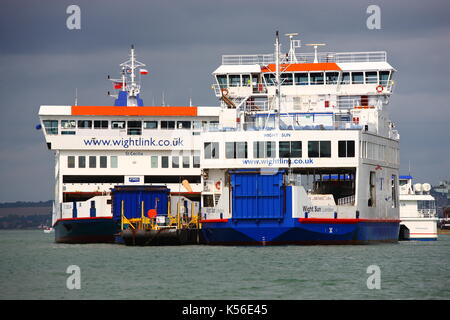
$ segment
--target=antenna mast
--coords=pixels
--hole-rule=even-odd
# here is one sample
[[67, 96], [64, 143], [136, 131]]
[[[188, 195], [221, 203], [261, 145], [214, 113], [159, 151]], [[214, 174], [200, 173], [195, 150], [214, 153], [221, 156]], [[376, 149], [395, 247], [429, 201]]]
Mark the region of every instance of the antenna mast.
[[281, 95], [280, 91], [281, 87], [280, 80], [280, 48], [279, 37], [279, 33], [280, 32], [276, 31], [275, 48], [275, 55], [276, 71], [275, 75], [276, 89], [275, 100], [276, 104], [276, 108], [275, 113], [276, 111], [275, 120], [275, 127], [279, 129], [279, 121], [281, 102], [281, 98], [280, 100]]
[[298, 61], [296, 57], [295, 48], [297, 48], [301, 47], [301, 43], [300, 40], [294, 40], [293, 38], [294, 36], [298, 36], [298, 33], [288, 33], [284, 35], [288, 37], [289, 37], [290, 43], [290, 49], [288, 55], [288, 59], [290, 63], [298, 63]]
[[313, 44], [305, 44], [308, 46], [313, 46], [314, 48], [314, 63], [318, 63], [318, 54], [317, 50], [318, 46], [325, 46], [325, 44], [323, 43], [315, 43]]
[[[128, 101], [127, 106], [137, 106], [137, 96], [140, 92], [140, 85], [136, 81], [136, 74], [135, 72], [136, 68], [144, 67], [146, 65], [136, 60], [134, 45], [131, 45], [130, 55], [130, 59], [121, 64], [120, 65], [122, 69], [122, 80], [121, 78], [123, 88], [128, 92]], [[130, 80], [129, 84], [126, 81], [126, 75], [129, 74]]]

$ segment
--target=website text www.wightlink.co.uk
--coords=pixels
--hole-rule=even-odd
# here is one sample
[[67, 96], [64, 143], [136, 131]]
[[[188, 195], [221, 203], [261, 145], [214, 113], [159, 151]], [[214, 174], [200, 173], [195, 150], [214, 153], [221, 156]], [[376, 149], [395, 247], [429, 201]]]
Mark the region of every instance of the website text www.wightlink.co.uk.
[[170, 147], [179, 147], [183, 146], [183, 140], [180, 138], [166, 139], [144, 138], [123, 138], [121, 139], [83, 139], [84, 145], [87, 146], [114, 146], [121, 147], [126, 149], [132, 146], [144, 147], [146, 146], [150, 147], [154, 146], [155, 147], [159, 146]]
[[244, 159], [242, 160], [242, 164], [247, 165], [266, 165], [270, 166], [277, 165], [289, 165], [289, 160], [293, 165], [304, 164], [313, 164], [313, 159], [296, 159], [280, 158], [278, 159]]

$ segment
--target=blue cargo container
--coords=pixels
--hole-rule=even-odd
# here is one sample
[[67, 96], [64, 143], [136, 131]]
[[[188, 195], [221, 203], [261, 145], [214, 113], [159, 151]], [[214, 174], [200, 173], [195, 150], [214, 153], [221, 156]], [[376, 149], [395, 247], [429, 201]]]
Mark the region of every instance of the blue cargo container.
[[275, 173], [264, 174], [259, 171], [236, 171], [231, 174], [231, 181], [233, 190], [232, 195], [232, 213], [233, 219], [280, 219], [284, 217], [285, 213], [285, 196], [286, 192], [283, 183], [283, 172], [279, 171]]
[[124, 214], [126, 218], [140, 218], [142, 214], [142, 200], [144, 203], [144, 214], [146, 217], [149, 209], [156, 209], [159, 216], [167, 216], [168, 212], [168, 202], [170, 190], [164, 186], [115, 186], [112, 190], [111, 194], [112, 200], [113, 219], [120, 222], [121, 216], [122, 199], [124, 202]]

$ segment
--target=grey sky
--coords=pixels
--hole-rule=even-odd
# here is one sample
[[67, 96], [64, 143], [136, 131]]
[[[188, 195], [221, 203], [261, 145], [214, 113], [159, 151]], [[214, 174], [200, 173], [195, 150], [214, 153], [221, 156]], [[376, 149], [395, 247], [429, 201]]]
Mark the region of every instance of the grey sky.
[[[395, 76], [395, 89], [389, 106], [392, 118], [401, 134], [401, 172], [407, 173], [410, 160], [413, 176], [422, 182], [436, 183], [441, 179], [450, 178], [450, 110], [448, 106], [450, 83], [450, 65], [447, 60], [450, 55], [450, 2], [442, 0], [408, 1], [317, 0], [313, 1], [214, 1], [210, 0], [184, 1], [38, 1], [2, 0], [0, 13], [0, 90], [1, 94], [0, 143], [0, 201], [30, 200], [34, 201], [51, 199], [53, 192], [53, 153], [47, 150], [41, 133], [33, 128], [38, 122], [38, 107], [44, 104], [72, 105], [74, 101], [74, 90], [78, 87], [79, 105], [110, 105], [113, 100], [105, 95], [112, 88], [105, 76], [117, 74], [118, 64], [126, 60], [130, 44], [135, 44], [139, 60], [147, 64], [150, 74], [143, 83], [144, 105], [159, 104], [164, 90], [166, 103], [173, 105], [187, 105], [191, 94], [195, 105], [216, 105], [217, 101], [211, 89], [212, 79], [211, 72], [218, 67], [222, 54], [272, 53], [275, 29], [282, 33], [299, 32], [302, 43], [323, 42], [327, 44], [324, 50], [335, 51], [387, 50], [389, 62], [398, 70]], [[66, 28], [66, 7], [75, 3], [81, 7], [81, 30], [71, 31]], [[370, 30], [366, 28], [367, 8], [371, 3], [381, 7], [381, 30]], [[311, 51], [306, 46], [300, 51]], [[288, 45], [283, 38], [284, 50]]]

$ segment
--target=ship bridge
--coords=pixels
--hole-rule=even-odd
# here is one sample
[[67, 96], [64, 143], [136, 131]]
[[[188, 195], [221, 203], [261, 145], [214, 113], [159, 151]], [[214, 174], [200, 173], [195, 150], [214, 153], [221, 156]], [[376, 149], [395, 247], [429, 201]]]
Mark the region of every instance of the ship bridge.
[[[238, 123], [245, 127], [256, 129], [275, 127], [282, 129], [307, 129], [316, 127], [324, 129], [363, 129], [392, 138], [398, 138], [398, 134], [393, 128], [393, 124], [388, 120], [387, 107], [390, 95], [393, 91], [393, 76], [396, 70], [387, 62], [387, 55], [385, 51], [358, 52], [319, 52], [317, 48], [325, 44], [309, 44], [314, 47], [314, 53], [298, 53], [295, 49], [300, 47], [300, 41], [292, 38], [297, 34], [287, 34], [290, 41], [290, 49], [288, 53], [241, 55], [223, 55], [221, 65], [213, 72], [214, 80], [212, 87], [224, 108], [235, 110]], [[280, 125], [276, 124], [276, 114], [280, 120]]]

